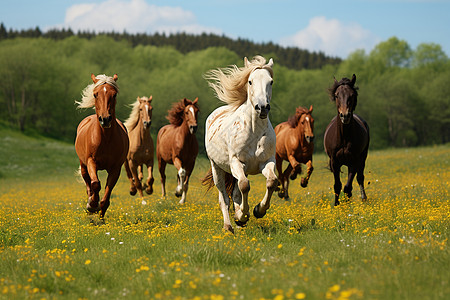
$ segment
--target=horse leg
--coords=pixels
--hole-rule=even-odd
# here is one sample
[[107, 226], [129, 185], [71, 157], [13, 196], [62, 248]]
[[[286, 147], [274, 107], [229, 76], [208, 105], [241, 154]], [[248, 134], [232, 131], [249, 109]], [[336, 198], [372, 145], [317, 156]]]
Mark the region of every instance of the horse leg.
[[[178, 170], [177, 177], [177, 181], [178, 183], [175, 194], [177, 197], [181, 197], [183, 193], [184, 188], [184, 184], [186, 177], [186, 170], [182, 167], [182, 163], [181, 160], [177, 157], [175, 157], [174, 161], [174, 165], [177, 169]], [[180, 202], [182, 205], [181, 201]]]
[[91, 186], [90, 188], [91, 179], [87, 170], [87, 166], [81, 163], [81, 160], [80, 162], [80, 172], [82, 177], [85, 182], [86, 188], [86, 192], [89, 198], [90, 195], [91, 197]]
[[[130, 169], [131, 170], [134, 181], [134, 185], [136, 190], [138, 191], [141, 198], [143, 197], [143, 189], [141, 181], [139, 177], [139, 172], [138, 167], [139, 169], [139, 164], [136, 163], [136, 161], [130, 159], [129, 161]], [[131, 190], [130, 193], [131, 195]]]
[[262, 173], [266, 178], [266, 192], [263, 200], [254, 207], [253, 213], [256, 218], [262, 218], [266, 213], [270, 206], [270, 200], [273, 192], [278, 184], [278, 180], [275, 174], [275, 164], [273, 161], [269, 161], [265, 163], [260, 167]]
[[188, 189], [190, 175], [186, 174], [185, 179], [183, 186], [183, 188], [181, 198], [179, 202], [179, 204], [184, 204], [186, 199], [186, 196]]
[[87, 165], [87, 169], [89, 176], [91, 180], [90, 185], [90, 193], [88, 202], [87, 207], [86, 207], [89, 212], [94, 213], [98, 212], [100, 210], [99, 201], [99, 193], [101, 189], [101, 186], [99, 180], [97, 176], [97, 168], [95, 162], [92, 158], [88, 158]]
[[288, 190], [290, 181], [289, 183], [289, 179], [290, 180], [289, 176], [293, 170], [292, 165], [289, 163], [286, 169], [283, 174], [283, 180], [282, 184], [284, 191], [284, 199], [287, 200], [289, 199], [289, 195]]
[[308, 184], [310, 177], [314, 169], [312, 163], [312, 159], [310, 159], [306, 164], [307, 168], [307, 172], [306, 177], [301, 179], [301, 186], [304, 188], [306, 188]]
[[245, 174], [244, 170], [243, 165], [235, 156], [231, 160], [230, 166], [232, 174], [237, 180], [237, 185], [241, 195], [240, 199], [236, 198], [237, 201], [242, 200], [234, 205], [235, 209], [235, 222], [241, 226], [247, 223], [250, 216], [249, 211], [248, 198], [248, 194], [250, 187], [249, 181]]
[[118, 179], [120, 175], [121, 168], [119, 168], [108, 173], [107, 180], [105, 189], [105, 193], [102, 200], [100, 202], [101, 211], [100, 216], [102, 219], [105, 215], [106, 211], [108, 208], [110, 204], [110, 197], [113, 189], [116, 184]]
[[144, 178], [143, 171], [143, 165], [144, 164], [140, 165], [137, 167], [138, 177], [141, 182], [143, 178]]
[[153, 185], [154, 181], [153, 174], [153, 160], [152, 160], [148, 162], [147, 161], [148, 174], [148, 178], [147, 178], [145, 190], [148, 195], [151, 195], [153, 192]]
[[290, 179], [293, 180], [295, 180], [297, 176], [297, 174], [300, 174], [301, 172], [301, 164], [297, 161], [293, 155], [289, 155], [288, 158], [288, 160], [290, 164], [292, 167], [292, 171], [290, 175]]
[[130, 168], [130, 162], [127, 158], [124, 163], [125, 171], [126, 169], [127, 178], [129, 179], [130, 183], [130, 195], [134, 196], [136, 194], [137, 190], [134, 183], [133, 175]]
[[281, 187], [277, 187], [276, 191], [278, 191], [278, 195], [280, 198], [284, 198], [284, 193], [285, 195], [284, 188], [284, 183], [283, 185], [284, 180], [284, 176], [282, 170], [282, 166], [283, 162], [282, 158], [278, 155], [276, 155], [276, 167], [279, 178], [280, 184], [281, 182]]
[[230, 200], [226, 190], [225, 179], [225, 172], [212, 161], [211, 162], [211, 167], [213, 178], [214, 183], [219, 192], [219, 202], [220, 208], [222, 212], [224, 221], [224, 229], [234, 234], [234, 230], [232, 226], [230, 221], [229, 212]]
[[159, 170], [161, 179], [162, 197], [166, 197], [166, 192], [165, 185], [166, 177], [165, 173], [166, 163], [162, 158], [160, 159], [159, 160]]
[[356, 177], [358, 183], [360, 188], [361, 195], [362, 201], [367, 201], [367, 197], [365, 192], [364, 183], [364, 178], [365, 161], [363, 161], [360, 168], [358, 169]]
[[344, 187], [344, 194], [349, 198], [353, 197], [352, 196], [352, 183], [356, 174], [356, 169], [353, 167], [348, 166], [348, 177], [346, 185]]
[[336, 206], [340, 204], [339, 200], [339, 196], [342, 188], [342, 184], [340, 180], [340, 166], [336, 164], [332, 166], [332, 170], [334, 175], [334, 191], [335, 197], [334, 206]]

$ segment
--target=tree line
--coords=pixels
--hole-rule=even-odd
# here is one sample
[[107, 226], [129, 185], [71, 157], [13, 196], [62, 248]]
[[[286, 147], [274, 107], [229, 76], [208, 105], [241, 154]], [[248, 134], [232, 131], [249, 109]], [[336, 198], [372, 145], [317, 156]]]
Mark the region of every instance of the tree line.
[[[41, 37], [21, 37], [0, 39], [0, 126], [12, 127], [24, 131], [36, 131], [42, 134], [63, 140], [73, 142], [79, 121], [93, 110], [77, 111], [74, 100], [80, 100], [82, 90], [91, 83], [90, 74], [118, 74], [119, 91], [117, 106], [117, 117], [124, 121], [131, 111], [130, 105], [140, 96], [153, 96], [153, 108], [152, 133], [155, 137], [158, 129], [169, 122], [164, 118], [172, 103], [186, 97], [192, 100], [199, 96], [200, 109], [198, 139], [203, 151], [204, 123], [210, 112], [222, 104], [214, 96], [203, 76], [208, 70], [233, 64], [243, 66], [243, 56], [225, 47], [213, 47], [184, 53], [171, 46], [136, 45], [125, 39], [118, 40], [106, 35], [96, 35], [88, 39], [73, 35], [61, 39]], [[336, 114], [336, 108], [329, 100], [326, 90], [333, 84], [333, 78], [350, 77], [355, 72], [359, 89], [357, 113], [367, 120], [371, 128], [371, 148], [402, 147], [447, 143], [450, 139], [450, 65], [448, 57], [437, 44], [422, 44], [413, 50], [406, 42], [394, 37], [378, 44], [369, 54], [360, 49], [338, 64], [328, 64], [316, 69], [293, 69], [278, 63], [278, 56], [272, 52], [249, 52], [244, 55], [250, 58], [258, 54], [275, 60], [272, 108], [270, 118], [274, 126], [286, 120], [294, 112], [296, 107], [313, 105], [315, 122], [316, 150], [322, 150], [323, 133], [328, 123]]]
[[278, 63], [289, 68], [296, 69], [307, 69], [318, 68], [328, 64], [337, 64], [341, 62], [341, 58], [327, 56], [322, 52], [313, 52], [295, 47], [282, 47], [271, 42], [265, 43], [255, 43], [249, 40], [239, 38], [235, 40], [223, 35], [209, 34], [205, 33], [198, 35], [182, 33], [171, 34], [167, 35], [163, 33], [148, 34], [144, 33], [130, 34], [125, 31], [121, 33], [113, 32], [98, 33], [87, 31], [79, 31], [75, 33], [70, 29], [53, 29], [43, 32], [37, 27], [33, 29], [21, 30], [6, 29], [2, 22], [0, 25], [0, 40], [20, 37], [37, 38], [42, 37], [57, 40], [61, 40], [73, 36], [77, 36], [81, 38], [90, 39], [100, 35], [110, 37], [117, 41], [127, 41], [134, 47], [138, 45], [150, 45], [159, 47], [170, 46], [184, 54], [194, 51], [202, 50], [211, 47], [223, 47], [227, 48], [241, 56], [245, 56], [249, 53], [271, 53], [277, 57]]

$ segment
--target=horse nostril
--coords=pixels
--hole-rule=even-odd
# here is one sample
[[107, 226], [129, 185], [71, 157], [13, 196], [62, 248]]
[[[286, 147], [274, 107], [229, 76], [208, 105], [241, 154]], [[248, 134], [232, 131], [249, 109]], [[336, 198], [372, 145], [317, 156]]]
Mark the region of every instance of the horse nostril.
[[260, 107], [257, 103], [255, 106], [255, 110], [260, 110]]

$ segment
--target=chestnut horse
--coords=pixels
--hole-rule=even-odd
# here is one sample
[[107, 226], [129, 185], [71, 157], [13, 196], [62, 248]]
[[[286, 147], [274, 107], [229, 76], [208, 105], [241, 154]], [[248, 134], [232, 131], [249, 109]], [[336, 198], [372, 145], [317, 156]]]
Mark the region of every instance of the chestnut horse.
[[326, 152], [330, 159], [329, 166], [334, 175], [334, 181], [335, 205], [339, 205], [339, 196], [342, 186], [340, 179], [340, 172], [342, 164], [348, 166], [348, 179], [343, 192], [350, 198], [352, 195], [352, 184], [355, 174], [360, 188], [361, 197], [364, 202], [367, 198], [364, 187], [364, 174], [365, 162], [368, 154], [369, 142], [369, 128], [367, 123], [360, 117], [353, 113], [357, 103], [357, 88], [355, 87], [356, 77], [354, 73], [352, 79], [342, 78], [339, 82], [335, 79], [332, 87], [328, 89], [330, 100], [336, 102], [337, 114], [327, 127], [324, 136], [324, 147]]
[[138, 190], [140, 197], [143, 197], [143, 187], [141, 183], [143, 176], [142, 170], [144, 163], [147, 167], [148, 171], [148, 177], [144, 187], [147, 194], [151, 195], [154, 191], [152, 186], [154, 181], [153, 175], [154, 153], [154, 147], [153, 140], [150, 134], [150, 129], [152, 114], [152, 105], [151, 107], [152, 96], [148, 97], [138, 97], [133, 106], [132, 111], [129, 117], [124, 123], [127, 129], [130, 142], [129, 153], [128, 151], [127, 159], [124, 164], [128, 179], [130, 180], [130, 194], [134, 196]]
[[[275, 127], [276, 139], [276, 166], [278, 173], [278, 177], [281, 184], [281, 189], [277, 194], [281, 198], [289, 199], [288, 189], [289, 183], [289, 178], [292, 180], [296, 179], [297, 175], [301, 173], [301, 163], [306, 164], [307, 168], [307, 172], [306, 177], [301, 179], [301, 186], [305, 188], [307, 185], [313, 169], [312, 162], [312, 157], [314, 149], [314, 132], [314, 120], [312, 116], [313, 107], [312, 104], [308, 110], [302, 107], [296, 108], [296, 114], [292, 116], [285, 122], [279, 124]], [[283, 161], [288, 161], [288, 165], [284, 172], [282, 170]]]
[[[77, 130], [77, 134], [75, 142], [75, 149], [79, 158], [81, 175], [86, 183], [86, 189], [88, 196], [87, 210], [92, 213], [100, 212], [100, 217], [103, 218], [110, 203], [110, 199], [111, 193], [120, 175], [121, 168], [126, 158], [129, 147], [129, 141], [126, 129], [122, 123], [115, 117], [116, 96], [119, 90], [116, 82], [118, 78], [116, 73], [113, 78], [102, 74], [97, 76], [91, 74], [93, 83], [85, 88], [82, 93], [83, 97], [81, 102], [76, 102], [79, 108], [85, 108], [94, 107], [96, 114], [88, 116], [79, 123]], [[99, 204], [99, 193], [101, 186], [97, 174], [97, 170], [106, 170], [108, 174], [104, 195]]]
[[160, 129], [158, 133], [156, 151], [159, 167], [159, 171], [161, 175], [162, 191], [162, 197], [166, 196], [165, 182], [166, 178], [165, 172], [166, 164], [172, 164], [178, 169], [177, 178], [178, 183], [175, 194], [177, 197], [181, 197], [180, 204], [185, 204], [186, 196], [190, 176], [194, 168], [196, 157], [198, 153], [198, 142], [195, 135], [197, 128], [197, 119], [199, 110], [197, 97], [193, 102], [185, 98], [178, 102], [174, 103], [168, 114], [167, 118], [171, 124], [165, 126]]

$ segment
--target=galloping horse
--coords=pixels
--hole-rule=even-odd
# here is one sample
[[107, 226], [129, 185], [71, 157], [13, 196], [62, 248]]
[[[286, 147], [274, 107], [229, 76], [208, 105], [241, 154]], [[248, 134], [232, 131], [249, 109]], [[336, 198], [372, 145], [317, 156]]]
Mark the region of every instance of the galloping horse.
[[130, 188], [130, 194], [134, 196], [138, 190], [140, 197], [143, 197], [143, 187], [140, 180], [143, 178], [142, 169], [144, 163], [147, 167], [148, 171], [148, 177], [144, 187], [147, 194], [153, 194], [153, 188], [152, 186], [154, 181], [153, 175], [154, 151], [153, 140], [150, 134], [150, 129], [152, 113], [152, 105], [151, 107], [152, 96], [148, 97], [138, 97], [136, 101], [134, 102], [131, 114], [124, 124], [128, 130], [128, 134], [130, 142], [129, 151], [124, 166], [131, 185]]
[[364, 202], [367, 198], [364, 187], [364, 174], [365, 162], [368, 154], [369, 142], [369, 128], [367, 123], [359, 116], [353, 113], [357, 103], [357, 88], [355, 87], [356, 77], [354, 73], [352, 79], [342, 78], [339, 82], [335, 79], [332, 87], [328, 89], [330, 99], [335, 102], [338, 115], [334, 117], [326, 129], [324, 136], [324, 147], [326, 152], [330, 159], [329, 166], [334, 175], [334, 181], [335, 205], [339, 205], [339, 196], [342, 186], [340, 179], [340, 170], [342, 165], [348, 166], [348, 179], [343, 191], [348, 197], [352, 197], [352, 184], [355, 174], [360, 188], [361, 197]]
[[[313, 169], [312, 162], [312, 157], [314, 149], [314, 132], [314, 120], [312, 116], [313, 107], [312, 104], [308, 110], [302, 107], [296, 108], [296, 114], [292, 116], [285, 122], [281, 123], [275, 127], [276, 139], [276, 166], [281, 185], [281, 189], [278, 193], [279, 197], [289, 199], [288, 189], [289, 183], [289, 178], [292, 180], [296, 179], [297, 175], [301, 173], [301, 163], [306, 164], [307, 168], [307, 172], [306, 177], [301, 179], [301, 186], [305, 188], [307, 185]], [[283, 173], [282, 166], [284, 160], [288, 161], [288, 165]]]
[[177, 178], [178, 183], [175, 194], [177, 197], [181, 197], [179, 203], [184, 205], [186, 198], [186, 194], [188, 190], [188, 185], [190, 176], [194, 168], [196, 157], [198, 153], [198, 142], [195, 135], [197, 128], [197, 119], [199, 110], [197, 97], [193, 102], [185, 98], [174, 104], [169, 112], [167, 118], [171, 124], [165, 126], [160, 129], [158, 133], [156, 150], [159, 167], [159, 171], [161, 175], [162, 191], [162, 197], [166, 196], [165, 182], [166, 178], [165, 172], [166, 164], [172, 164], [178, 169]]
[[[80, 122], [77, 129], [77, 135], [75, 143], [75, 149], [79, 158], [81, 175], [86, 183], [86, 189], [89, 199], [88, 198], [87, 210], [92, 213], [100, 211], [100, 217], [104, 217], [106, 211], [110, 204], [110, 195], [120, 175], [121, 167], [125, 160], [129, 147], [129, 141], [127, 132], [124, 126], [115, 116], [116, 96], [119, 90], [116, 82], [118, 78], [116, 73], [113, 78], [102, 74], [97, 76], [91, 74], [93, 84], [89, 85], [83, 90], [81, 102], [76, 102], [79, 108], [84, 108], [95, 107], [96, 114], [87, 117]], [[99, 204], [99, 193], [101, 186], [97, 174], [97, 170], [106, 170], [108, 174], [104, 195]]]
[[266, 177], [266, 192], [263, 200], [254, 207], [253, 213], [256, 218], [263, 218], [270, 205], [270, 199], [278, 183], [275, 173], [275, 154], [276, 138], [274, 130], [268, 117], [272, 95], [273, 73], [272, 67], [274, 62], [271, 58], [266, 65], [266, 59], [257, 55], [251, 62], [244, 58], [244, 67], [231, 66], [227, 68], [212, 70], [205, 74], [205, 79], [210, 80], [209, 84], [215, 92], [218, 99], [228, 104], [218, 108], [209, 115], [206, 121], [205, 143], [207, 154], [211, 163], [211, 168], [202, 183], [211, 187], [215, 185], [219, 192], [219, 202], [223, 215], [225, 231], [235, 232], [229, 218], [230, 195], [233, 201], [235, 210], [235, 221], [238, 226], [244, 226], [249, 220], [248, 194], [250, 187], [247, 175], [253, 175], [261, 173]]

